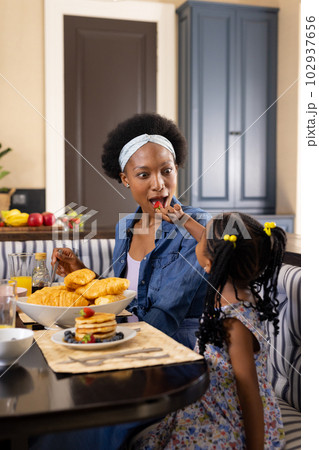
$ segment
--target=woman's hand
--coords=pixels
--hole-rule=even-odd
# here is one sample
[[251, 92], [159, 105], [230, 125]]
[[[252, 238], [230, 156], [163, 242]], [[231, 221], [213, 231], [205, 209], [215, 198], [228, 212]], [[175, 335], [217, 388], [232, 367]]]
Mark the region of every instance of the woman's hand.
[[51, 263], [52, 267], [58, 259], [59, 262], [56, 273], [60, 276], [64, 277], [73, 271], [85, 268], [85, 266], [82, 261], [78, 258], [72, 250], [68, 248], [54, 248], [51, 259]]

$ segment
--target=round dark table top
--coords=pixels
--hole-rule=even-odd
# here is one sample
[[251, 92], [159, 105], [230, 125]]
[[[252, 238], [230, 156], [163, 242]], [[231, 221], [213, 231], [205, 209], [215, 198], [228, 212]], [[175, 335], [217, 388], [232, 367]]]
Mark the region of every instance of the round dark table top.
[[171, 411], [181, 408], [199, 399], [207, 389], [209, 381], [207, 366], [204, 360], [196, 362], [171, 365], [162, 365], [136, 369], [73, 375], [55, 373], [50, 369], [37, 345], [33, 345], [20, 360], [18, 365], [12, 367], [6, 372], [0, 373], [0, 439], [14, 438], [18, 428], [21, 435], [28, 436], [51, 432], [96, 426], [110, 425], [160, 417]]

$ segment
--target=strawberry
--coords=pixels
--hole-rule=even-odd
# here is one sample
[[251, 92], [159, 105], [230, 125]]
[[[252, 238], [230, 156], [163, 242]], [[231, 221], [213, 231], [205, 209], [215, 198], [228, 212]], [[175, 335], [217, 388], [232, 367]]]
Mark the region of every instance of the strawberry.
[[91, 335], [89, 334], [85, 334], [81, 340], [81, 343], [88, 343], [91, 338]]
[[83, 307], [85, 308], [81, 309], [80, 313], [83, 317], [87, 318], [93, 316], [95, 313], [96, 312], [92, 309], [88, 307]]
[[93, 334], [92, 335], [88, 334], [85, 334], [82, 339], [81, 342], [82, 343], [94, 343], [96, 342], [95, 338]]
[[163, 206], [161, 202], [160, 201], [156, 201], [156, 203], [154, 205], [154, 209], [160, 211], [160, 208], [163, 208]]

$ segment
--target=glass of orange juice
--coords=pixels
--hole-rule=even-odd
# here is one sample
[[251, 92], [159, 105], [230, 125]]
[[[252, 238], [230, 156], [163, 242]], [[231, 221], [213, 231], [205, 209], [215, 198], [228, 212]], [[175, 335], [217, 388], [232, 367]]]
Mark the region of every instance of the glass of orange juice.
[[15, 328], [16, 310], [17, 288], [17, 284], [15, 280], [4, 279], [0, 279], [0, 328]]
[[32, 285], [32, 273], [34, 262], [34, 253], [13, 253], [8, 255], [9, 264], [10, 270], [10, 276], [12, 280], [16, 280], [17, 284], [17, 287], [23, 287], [27, 289], [27, 296], [31, 295]]

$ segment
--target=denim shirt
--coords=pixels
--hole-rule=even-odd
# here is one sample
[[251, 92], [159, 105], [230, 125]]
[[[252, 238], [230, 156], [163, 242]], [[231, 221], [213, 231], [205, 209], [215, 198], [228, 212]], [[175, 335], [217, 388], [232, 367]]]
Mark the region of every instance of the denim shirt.
[[[137, 315], [139, 319], [148, 323], [173, 337], [184, 320], [188, 318], [199, 318], [202, 312], [207, 286], [204, 271], [198, 263], [195, 252], [196, 241], [184, 228], [180, 228], [163, 220], [156, 234], [155, 248], [141, 260], [138, 283], [138, 295], [130, 304], [127, 309]], [[113, 263], [114, 275], [119, 278], [124, 276], [127, 263], [127, 256], [133, 235], [132, 231], [134, 224], [140, 217], [136, 218], [136, 214], [141, 213], [141, 208], [138, 208], [135, 213], [127, 216], [119, 221], [116, 227], [115, 246], [113, 256]], [[200, 209], [182, 205], [183, 211], [205, 226], [210, 218], [209, 214]], [[174, 196], [170, 205], [180, 203]]]

